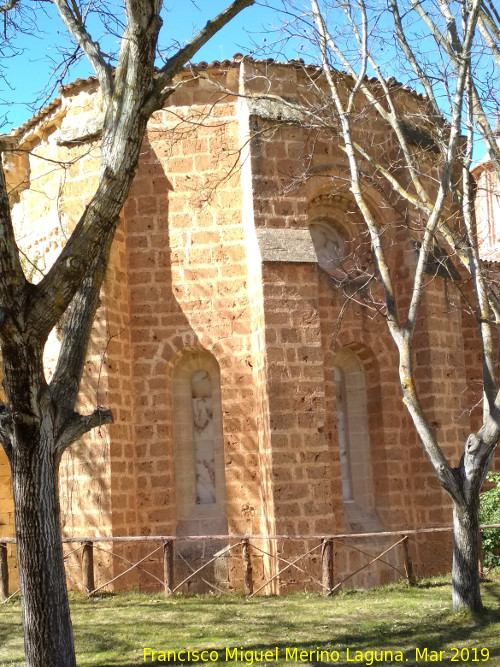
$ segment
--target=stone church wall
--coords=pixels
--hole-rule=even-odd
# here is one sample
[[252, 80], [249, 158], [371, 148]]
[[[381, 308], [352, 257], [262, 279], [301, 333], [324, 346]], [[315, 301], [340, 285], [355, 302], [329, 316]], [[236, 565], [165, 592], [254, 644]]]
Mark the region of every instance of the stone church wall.
[[[271, 97], [298, 100], [309, 91], [303, 69], [298, 65], [245, 62], [202, 67], [199, 76], [186, 71], [183, 83], [149, 122], [138, 169], [116, 235], [85, 366], [80, 402], [82, 409], [112, 406], [115, 423], [93, 432], [65, 454], [60, 481], [64, 533], [69, 536], [130, 535], [221, 535], [196, 547], [178, 543], [177, 577], [190, 573], [184, 561], [202, 563], [226, 546], [230, 534], [312, 535], [365, 532], [448, 525], [451, 507], [438, 485], [401, 402], [395, 349], [381, 317], [353, 297], [370, 266], [370, 250], [347, 186], [338, 186], [345, 176], [345, 158], [331, 136], [310, 130], [294, 110]], [[60, 101], [23, 129], [23, 140], [32, 153], [16, 155], [10, 167], [14, 218], [30, 279], [37, 280], [53, 261], [98, 182], [100, 97], [92, 80], [67, 86]], [[456, 462], [470, 425], [468, 412], [477, 346], [473, 325], [461, 311], [460, 296], [451, 283], [436, 275], [429, 280], [422, 309], [425, 316], [415, 338], [415, 363], [420, 395], [447, 455]], [[123, 562], [145, 558], [142, 569], [132, 570], [116, 587], [156, 588], [162, 576], [162, 558], [149, 545], [115, 546], [111, 557], [109, 546], [95, 554], [98, 585], [124, 569]], [[390, 195], [380, 183], [368, 192], [379, 220], [391, 228], [388, 256], [399, 269], [401, 307], [408, 301], [415, 256], [402, 249], [409, 238]], [[256, 587], [277, 571], [274, 555], [291, 560], [310, 548], [310, 542], [263, 540], [253, 555]], [[350, 267], [341, 287], [332, 287], [332, 277], [319, 266], [309, 228], [312, 223], [319, 235], [336, 229], [326, 243], [339, 243]], [[354, 541], [349, 549], [336, 544], [336, 576], [340, 578], [361, 565], [360, 549], [372, 554], [390, 545], [381, 539], [374, 545]], [[355, 129], [358, 140], [380, 145], [380, 157], [389, 164], [396, 151], [386, 127], [367, 118]], [[6, 468], [0, 460], [0, 534], [14, 534]], [[388, 562], [349, 581], [349, 586], [391, 581], [401, 556], [392, 554]], [[239, 551], [213, 574], [225, 590], [242, 587]], [[420, 573], [442, 570], [427, 547], [443, 549], [443, 538], [412, 549]], [[304, 588], [304, 575], [289, 567], [266, 592], [283, 592]], [[45, 351], [49, 380], [59, 341], [55, 330]], [[316, 550], [300, 566], [319, 577], [320, 553]], [[412, 113], [418, 110], [418, 97], [405, 92], [398, 101]], [[76, 577], [80, 555], [73, 554], [70, 576]], [[246, 93], [267, 93], [269, 101], [257, 101]], [[202, 590], [196, 581], [189, 590]], [[373, 294], [380, 288], [371, 280]]]

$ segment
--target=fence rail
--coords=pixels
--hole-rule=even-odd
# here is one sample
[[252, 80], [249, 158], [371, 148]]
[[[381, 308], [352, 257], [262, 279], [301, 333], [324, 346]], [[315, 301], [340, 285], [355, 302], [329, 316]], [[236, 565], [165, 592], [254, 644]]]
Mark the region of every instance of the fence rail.
[[[353, 533], [318, 535], [249, 535], [157, 536], [80, 536], [63, 538], [63, 543], [81, 545], [65, 555], [68, 557], [81, 550], [81, 580], [75, 580], [84, 591], [89, 596], [110, 585], [136, 568], [140, 568], [145, 561], [161, 550], [163, 563], [163, 580], [145, 569], [144, 571], [161, 585], [166, 595], [172, 594], [218, 559], [241, 547], [241, 564], [243, 591], [247, 596], [255, 595], [267, 587], [287, 570], [294, 569], [304, 573], [318, 585], [325, 595], [331, 595], [347, 581], [363, 570], [380, 561], [395, 570], [413, 586], [416, 578], [408, 544], [411, 538], [423, 534], [451, 532], [453, 527], [442, 527], [363, 533]], [[94, 557], [96, 549], [102, 551], [98, 545], [107, 543], [147, 544], [155, 543], [159, 545], [135, 562], [113, 551], [105, 550], [108, 555], [123, 560], [127, 567], [116, 576], [96, 587]], [[176, 542], [196, 542], [223, 541], [229, 544], [196, 569], [187, 564], [191, 572], [176, 584], [174, 564]], [[334, 582], [334, 545], [339, 542], [368, 556], [371, 560], [338, 581]], [[313, 542], [312, 546], [291, 560], [268, 552], [257, 544], [279, 540]], [[8, 552], [16, 542], [16, 538], [0, 537], [0, 600], [5, 601], [9, 599], [9, 581]], [[266, 579], [256, 588], [253, 573], [252, 552], [277, 559], [278, 563], [277, 572]], [[372, 556], [345, 541], [355, 539], [392, 538], [398, 539], [376, 556]], [[320, 551], [320, 580], [297, 564], [306, 557]], [[403, 564], [403, 572], [383, 557], [399, 546]], [[500, 528], [500, 524], [481, 525], [480, 529]], [[215, 585], [203, 580], [209, 587], [219, 590]]]

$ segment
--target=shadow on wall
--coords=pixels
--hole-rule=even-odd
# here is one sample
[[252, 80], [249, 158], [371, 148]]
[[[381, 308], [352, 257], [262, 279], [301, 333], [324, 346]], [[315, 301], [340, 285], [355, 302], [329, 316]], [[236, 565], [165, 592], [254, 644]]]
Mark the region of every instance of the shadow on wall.
[[[230, 338], [236, 318], [230, 309], [240, 307], [227, 282], [219, 283], [220, 274], [200, 253], [222, 252], [214, 237], [220, 238], [220, 222], [214, 212], [209, 220], [204, 209], [190, 209], [190, 175], [180, 171], [166, 178], [168, 151], [156, 135], [154, 145], [144, 140], [139, 170], [124, 208], [122, 225], [118, 229], [93, 333], [82, 386], [81, 404], [111, 406], [115, 419], [115, 424], [82, 440], [68, 453], [62, 466], [61, 484], [66, 534], [149, 535], [227, 533], [224, 469], [230, 463], [232, 471], [245, 471], [249, 457], [255, 456], [252, 438], [234, 432], [237, 422], [222, 404], [223, 392], [238, 404], [238, 392], [247, 389], [242, 381], [235, 392], [230, 383], [238, 381], [230, 347], [226, 351], [223, 341]], [[106, 578], [126, 568], [124, 559], [135, 562], [148, 553], [145, 546], [114, 546], [115, 557], [103, 555], [96, 565]], [[153, 576], [135, 570], [116, 583], [119, 588], [158, 586], [153, 577], [162, 578], [162, 560], [155, 554], [143, 563]], [[207, 237], [208, 250], [192, 244], [196, 232]], [[214, 476], [213, 487], [195, 483], [196, 478], [209, 480]], [[233, 513], [246, 503], [233, 503]], [[252, 486], [247, 484], [242, 491], [248, 495]], [[78, 553], [73, 562], [78, 568]], [[204, 429], [201, 425], [211, 415]]]

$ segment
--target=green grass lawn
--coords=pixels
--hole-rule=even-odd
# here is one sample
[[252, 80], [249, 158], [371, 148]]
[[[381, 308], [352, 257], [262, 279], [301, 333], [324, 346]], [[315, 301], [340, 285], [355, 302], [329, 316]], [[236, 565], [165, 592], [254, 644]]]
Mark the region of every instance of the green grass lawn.
[[[240, 660], [240, 646], [246, 652], [246, 663], [260, 665], [337, 665], [343, 667], [366, 665], [447, 665], [486, 665], [490, 667], [500, 667], [500, 577], [483, 584], [484, 603], [487, 607], [485, 614], [475, 619], [466, 614], [453, 614], [450, 607], [450, 582], [439, 578], [410, 589], [403, 584], [367, 591], [347, 591], [329, 599], [313, 594], [298, 594], [274, 598], [257, 597], [247, 600], [241, 596], [205, 596], [164, 598], [160, 595], [131, 594], [98, 596], [92, 600], [73, 594], [71, 604], [79, 667], [91, 666], [135, 667], [151, 663], [151, 652], [144, 661], [144, 649], [176, 652], [189, 647], [193, 651], [211, 650], [213, 660], [206, 661], [222, 665], [245, 664], [245, 659]], [[20, 603], [16, 600], [0, 607], [0, 667], [20, 667], [23, 663]], [[184, 664], [185, 654], [170, 656], [169, 664]], [[166, 655], [157, 652], [154, 664], [167, 664]], [[238, 662], [232, 658], [237, 647]]]

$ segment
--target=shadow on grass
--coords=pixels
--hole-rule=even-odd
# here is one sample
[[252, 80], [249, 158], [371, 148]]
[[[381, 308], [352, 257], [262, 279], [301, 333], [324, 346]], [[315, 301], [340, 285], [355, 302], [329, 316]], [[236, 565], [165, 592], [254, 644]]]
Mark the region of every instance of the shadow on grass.
[[[136, 608], [153, 607], [164, 604], [166, 598], [174, 611], [179, 605], [183, 605], [183, 613], [199, 613], [200, 608], [205, 609], [208, 601], [201, 596], [190, 596], [181, 594], [163, 598], [152, 597], [150, 601], [137, 601], [137, 598], [129, 601], [119, 602], [120, 594], [108, 594], [102, 597], [77, 598], [73, 597], [70, 601], [72, 610], [87, 610], [89, 605], [93, 605], [97, 608], [101, 605], [103, 606], [108, 605], [109, 610], [120, 609], [129, 609]], [[225, 595], [223, 601], [224, 606], [239, 606], [246, 601], [245, 595], [233, 594], [234, 599], [230, 599], [229, 595]], [[215, 596], [207, 599], [215, 602], [219, 599]], [[274, 600], [276, 596], [269, 596], [265, 599]], [[189, 605], [185, 606], [186, 599], [189, 601]]]
[[0, 625], [0, 656], [1, 654], [1, 647], [6, 644], [11, 637], [22, 632], [22, 625], [17, 609], [12, 610], [6, 606], [0, 606], [0, 615], [1, 620]]
[[422, 581], [424, 582], [419, 582], [416, 584], [416, 588], [420, 589], [443, 588], [451, 588], [451, 586], [450, 582], [442, 582], [426, 581]]
[[[488, 647], [477, 643], [473, 638], [478, 629], [500, 622], [500, 611], [488, 609], [485, 614], [475, 618], [467, 617], [462, 614], [454, 616], [440, 614], [426, 619], [426, 623], [418, 623], [414, 626], [396, 629], [390, 625], [375, 625], [369, 636], [364, 630], [335, 633], [332, 629], [332, 638], [327, 641], [296, 642], [268, 644], [246, 644], [243, 648], [243, 658], [238, 650], [238, 664], [253, 663], [253, 667], [276, 664], [275, 658], [264, 660], [263, 653], [278, 650], [278, 664], [307, 664], [329, 667], [351, 667], [355, 665], [381, 665], [388, 666], [402, 662], [408, 667], [438, 662], [441, 667], [454, 667], [457, 663], [456, 653], [450, 649], [444, 649], [444, 645], [456, 646], [459, 650], [465, 646], [477, 646], [478, 650]], [[210, 649], [199, 649], [218, 653], [218, 659], [212, 663], [176, 659], [168, 660], [151, 660], [146, 662], [142, 660], [129, 662], [103, 661], [99, 667], [134, 667], [167, 664], [174, 666], [211, 664], [224, 665], [235, 664], [234, 659], [227, 659], [226, 648], [240, 648], [240, 642], [235, 642], [230, 646], [216, 646]], [[500, 646], [489, 650], [489, 659], [485, 661], [471, 653], [469, 660], [461, 661], [458, 653], [459, 665], [476, 665], [481, 662], [492, 665], [500, 664]], [[310, 654], [304, 659], [294, 659], [291, 653], [295, 648], [299, 657], [302, 650]], [[442, 660], [432, 659], [431, 652], [445, 651]], [[321, 651], [338, 652], [327, 660], [325, 655], [321, 656]], [[157, 647], [150, 647], [158, 651], [168, 651], [168, 646], [161, 646], [159, 641]], [[422, 658], [423, 649], [427, 649], [427, 660]], [[356, 659], [356, 650], [363, 654], [361, 658]], [[421, 651], [420, 656], [416, 656], [416, 647]], [[161, 628], [165, 631], [165, 624], [157, 624]], [[192, 650], [197, 650], [194, 639]], [[498, 632], [492, 626], [492, 635]], [[388, 654], [383, 655], [384, 651], [393, 652]]]
[[[445, 652], [442, 661], [432, 656], [431, 651], [442, 651], [441, 645], [436, 648], [428, 648], [427, 659], [423, 658], [421, 653], [418, 660], [415, 659], [416, 652], [415, 648], [409, 649], [402, 652], [402, 659], [394, 648], [391, 655], [389, 649], [366, 649], [354, 647], [350, 650], [348, 659], [345, 650], [341, 651], [339, 661], [335, 657], [329, 661], [318, 660], [314, 658], [294, 660], [289, 657], [285, 663], [285, 646], [280, 653], [279, 663], [291, 665], [296, 664], [308, 664], [320, 667], [351, 667], [355, 666], [364, 667], [368, 665], [382, 665], [388, 667], [402, 663], [409, 667], [413, 667], [424, 664], [438, 664], [443, 667], [452, 667], [457, 664], [464, 666], [482, 664], [476, 660], [457, 663], [455, 653], [449, 650]], [[151, 667], [163, 664], [167, 664], [176, 666], [192, 664], [201, 665], [211, 664], [220, 665], [238, 664], [242, 665], [246, 664], [244, 660], [237, 663], [233, 661], [228, 661], [223, 658], [224, 649], [219, 649], [221, 658], [214, 663], [169, 661], [167, 662], [103, 662], [99, 667]], [[500, 648], [489, 652], [488, 662], [483, 664], [499, 665]], [[261, 651], [273, 650], [276, 646], [248, 646], [246, 651], [256, 651], [259, 656]], [[314, 647], [314, 653], [324, 651], [332, 652], [332, 647], [326, 644], [320, 643]], [[310, 645], [295, 645], [287, 647], [291, 650], [298, 648], [298, 653], [311, 650]], [[264, 662], [256, 656], [253, 663], [253, 667], [261, 665], [273, 665], [271, 661]], [[358, 650], [365, 653], [365, 658], [358, 659], [355, 654]], [[423, 652], [424, 645], [417, 647]], [[455, 657], [455, 661], [451, 662], [452, 657]], [[252, 665], [250, 660], [248, 666]]]
[[498, 601], [500, 602], [500, 589], [498, 585], [498, 583], [493, 580], [488, 580], [482, 584], [485, 590], [487, 590], [489, 595], [494, 598]]

